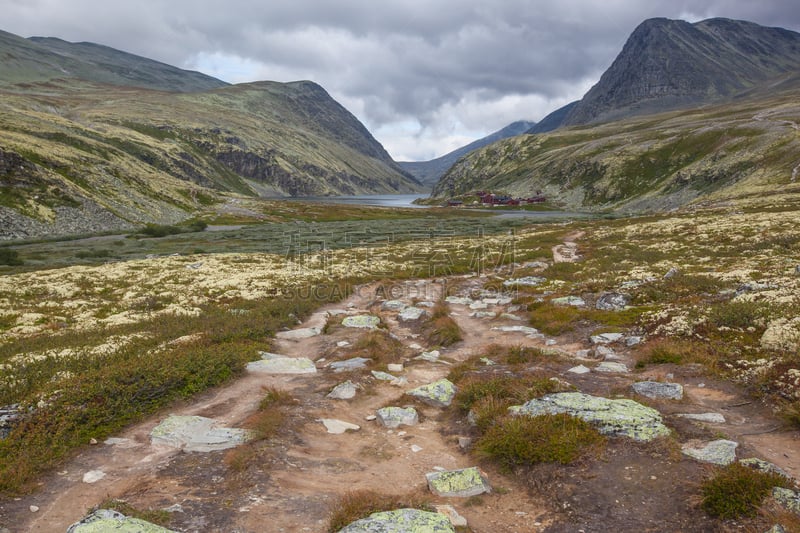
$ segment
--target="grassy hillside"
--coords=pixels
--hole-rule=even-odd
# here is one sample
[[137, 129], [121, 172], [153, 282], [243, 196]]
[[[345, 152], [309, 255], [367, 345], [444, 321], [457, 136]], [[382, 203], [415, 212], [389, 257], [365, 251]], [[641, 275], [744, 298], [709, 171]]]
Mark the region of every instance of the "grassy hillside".
[[786, 192], [800, 192], [798, 183], [800, 140], [797, 127], [800, 122], [800, 106], [797, 88], [766, 97], [756, 94], [744, 100], [719, 106], [649, 116], [596, 126], [573, 127], [546, 134], [521, 136], [496, 143], [471, 154], [453, 167], [434, 190], [435, 197], [453, 197], [478, 189], [487, 189], [525, 196], [540, 190], [555, 204], [571, 208], [616, 209], [639, 211], [671, 208], [702, 200], [715, 201], [761, 197]]

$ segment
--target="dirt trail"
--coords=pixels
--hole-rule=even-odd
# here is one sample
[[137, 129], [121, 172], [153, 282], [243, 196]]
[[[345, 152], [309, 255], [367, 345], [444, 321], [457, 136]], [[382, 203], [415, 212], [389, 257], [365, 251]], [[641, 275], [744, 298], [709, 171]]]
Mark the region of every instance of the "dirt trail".
[[[290, 357], [309, 357], [317, 361], [318, 374], [296, 376], [249, 374], [225, 387], [208, 392], [190, 404], [177, 406], [119, 434], [114, 442], [87, 448], [59, 473], [44, 480], [39, 493], [7, 503], [2, 509], [10, 531], [61, 532], [84, 515], [88, 509], [108, 498], [125, 499], [137, 508], [173, 509], [173, 528], [179, 531], [276, 532], [325, 532], [331, 509], [345, 491], [364, 490], [395, 494], [426, 491], [424, 474], [438, 468], [451, 469], [475, 466], [477, 461], [458, 447], [459, 427], [438, 408], [420, 406], [421, 424], [389, 430], [366, 418], [382, 406], [410, 404], [403, 391], [447, 376], [450, 364], [408, 361], [402, 373], [409, 383], [401, 387], [378, 381], [349, 401], [326, 399], [332, 387], [348, 378], [348, 373], [334, 374], [326, 365], [347, 351], [339, 343], [355, 343], [364, 330], [335, 327], [331, 333], [297, 340], [276, 340], [270, 350]], [[488, 533], [548, 531], [704, 530], [710, 523], [689, 501], [692, 483], [702, 475], [702, 467], [689, 459], [675, 460], [667, 453], [614, 439], [603, 460], [556, 470], [543, 468], [535, 480], [519, 478], [483, 465], [496, 492], [476, 500], [438, 499], [457, 508], [475, 532]], [[566, 358], [548, 364], [547, 371], [588, 393], [610, 395], [641, 379], [668, 379], [686, 385], [686, 397], [682, 402], [654, 403], [682, 436], [710, 436], [721, 431], [740, 442], [739, 457], [758, 455], [800, 478], [800, 443], [797, 432], [778, 431], [764, 408], [747, 400], [737, 388], [700, 377], [681, 367], [657, 369], [638, 374], [572, 374], [566, 370], [583, 361], [574, 357], [577, 350], [589, 346], [586, 339], [571, 337], [549, 339], [549, 348], [561, 351]], [[288, 390], [299, 403], [291, 409], [291, 427], [273, 440], [261, 468], [237, 474], [225, 463], [226, 452], [192, 453], [150, 445], [150, 431], [170, 413], [213, 417], [220, 426], [237, 427], [255, 411], [266, 386]], [[451, 314], [464, 332], [465, 340], [442, 352], [442, 358], [453, 363], [484, 352], [490, 344], [542, 346], [548, 340], [494, 330], [499, 325], [517, 325], [525, 322], [469, 316], [474, 311], [465, 305], [450, 304]], [[320, 309], [298, 328], [323, 327], [331, 313], [378, 313], [393, 335], [416, 355], [422, 342], [414, 326], [398, 321], [396, 311], [381, 311], [373, 287], [364, 287], [343, 302]], [[673, 416], [679, 413], [722, 412], [727, 423], [699, 425]], [[405, 294], [422, 290], [426, 301], [438, 300], [442, 285], [433, 280], [404, 284]], [[338, 435], [327, 433], [320, 418], [335, 418], [359, 425], [362, 429]], [[473, 294], [481, 289], [483, 277], [448, 279]], [[94, 483], [83, 483], [83, 475], [90, 471], [103, 471], [106, 476]], [[634, 362], [624, 347], [617, 346], [618, 360], [632, 368]], [[507, 304], [488, 304], [487, 311], [507, 311]]]

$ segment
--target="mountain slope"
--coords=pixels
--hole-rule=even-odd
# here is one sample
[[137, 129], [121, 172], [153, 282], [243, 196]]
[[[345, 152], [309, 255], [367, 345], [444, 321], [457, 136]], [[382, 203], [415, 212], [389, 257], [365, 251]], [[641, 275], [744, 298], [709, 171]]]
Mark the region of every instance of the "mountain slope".
[[681, 20], [651, 19], [645, 21], [636, 28], [611, 66], [565, 118], [563, 125], [587, 124], [718, 101], [776, 77], [800, 69], [800, 34], [785, 29], [764, 27], [750, 22], [716, 18], [692, 24]]
[[[80, 63], [70, 78], [54, 77], [51, 66], [58, 65], [62, 57], [36, 42], [3, 34], [0, 77], [12, 72], [14, 77], [0, 84], [0, 238], [13, 238], [117, 229], [148, 222], [175, 223], [232, 193], [250, 196], [292, 196], [415, 192], [423, 189], [417, 181], [402, 171], [360, 122], [321, 87], [311, 82], [262, 82], [195, 91], [206, 79], [168, 66], [163, 77], [158, 72], [161, 64], [91, 44], [74, 45], [48, 39], [46, 45], [75, 52], [64, 63], [69, 66]], [[135, 82], [148, 85], [148, 75], [175, 89], [171, 91], [134, 87]], [[122, 73], [112, 82], [127, 85], [114, 86], [107, 73], [117, 70]], [[38, 75], [43, 81], [30, 81]], [[93, 63], [85, 59], [90, 52]]]
[[400, 167], [415, 177], [424, 185], [432, 188], [444, 174], [458, 159], [472, 151], [502, 139], [522, 134], [535, 126], [535, 122], [517, 121], [498, 131], [438, 158], [429, 161], [419, 162], [399, 162]]

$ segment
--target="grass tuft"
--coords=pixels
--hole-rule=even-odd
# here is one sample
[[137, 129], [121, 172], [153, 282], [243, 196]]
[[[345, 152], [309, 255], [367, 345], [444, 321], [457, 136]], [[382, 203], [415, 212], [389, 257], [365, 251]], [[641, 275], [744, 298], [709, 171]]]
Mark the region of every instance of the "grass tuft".
[[364, 490], [346, 492], [336, 503], [333, 507], [327, 530], [330, 533], [334, 533], [355, 521], [365, 518], [374, 513], [404, 508], [412, 508], [431, 511], [433, 510], [430, 500], [426, 498], [411, 494], [403, 496], [387, 495]]
[[785, 477], [774, 473], [764, 473], [738, 463], [734, 463], [716, 470], [713, 476], [703, 482], [701, 486], [702, 498], [702, 508], [713, 517], [724, 519], [734, 519], [756, 515], [760, 506], [765, 498], [770, 494], [773, 487], [787, 487], [790, 483]]

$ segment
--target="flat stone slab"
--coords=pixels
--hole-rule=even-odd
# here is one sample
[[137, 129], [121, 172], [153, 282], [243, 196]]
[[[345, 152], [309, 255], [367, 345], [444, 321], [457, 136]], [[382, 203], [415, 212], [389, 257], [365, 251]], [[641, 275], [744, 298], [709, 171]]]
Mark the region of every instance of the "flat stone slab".
[[645, 381], [641, 382], [637, 382], [632, 385], [632, 389], [634, 393], [653, 399], [664, 399], [681, 400], [683, 397], [683, 389], [682, 385], [674, 383], [666, 383], [650, 381]]
[[106, 473], [101, 470], [92, 470], [85, 473], [82, 478], [82, 483], [92, 484], [97, 482], [101, 480], [106, 477]]
[[691, 413], [677, 414], [676, 416], [696, 421], [709, 423], [724, 424], [726, 421], [723, 415], [718, 413], [708, 412], [710, 413], [703, 413], [695, 414]]
[[407, 395], [414, 397], [427, 404], [436, 407], [446, 407], [450, 405], [457, 391], [455, 385], [447, 379], [442, 379], [435, 382], [407, 391]]
[[584, 307], [586, 306], [586, 302], [582, 298], [574, 296], [566, 296], [552, 299], [551, 302], [554, 305], [561, 306]]
[[615, 362], [610, 362], [604, 361], [594, 368], [594, 371], [604, 373], [625, 373], [630, 372], [626, 365], [621, 363]]
[[372, 360], [368, 358], [358, 357], [345, 360], [333, 362], [328, 366], [336, 373], [355, 370], [364, 369]]
[[352, 523], [342, 529], [337, 533], [455, 533], [455, 528], [444, 514], [413, 509], [400, 509], [396, 510], [373, 513], [368, 517]]
[[174, 533], [173, 531], [140, 519], [125, 516], [121, 513], [111, 510], [101, 509], [92, 513], [80, 521], [71, 525], [66, 531], [68, 533], [105, 533], [109, 532], [132, 533]]
[[397, 407], [384, 407], [376, 411], [376, 418], [379, 423], [385, 427], [390, 428], [396, 428], [402, 425], [416, 425], [419, 421], [418, 412], [412, 407], [405, 408]]
[[578, 366], [570, 368], [570, 369], [566, 371], [572, 373], [577, 374], [585, 374], [591, 372], [591, 369], [583, 365], [578, 365]]
[[313, 374], [317, 372], [314, 362], [307, 358], [295, 358], [264, 352], [260, 352], [262, 359], [247, 364], [246, 369], [251, 372], [274, 374]]
[[497, 331], [508, 333], [522, 333], [528, 335], [532, 335], [537, 336], [542, 334], [537, 329], [532, 327], [519, 325], [514, 325], [510, 326], [501, 326], [493, 327], [492, 330]]
[[470, 298], [451, 296], [445, 298], [446, 302], [451, 304], [468, 306], [472, 304], [473, 300]]
[[621, 333], [602, 333], [602, 334], [591, 336], [590, 339], [591, 343], [596, 345], [601, 344], [608, 344], [618, 342], [625, 336]]
[[472, 313], [468, 316], [475, 318], [494, 318], [498, 315], [494, 312], [481, 311], [477, 311]]
[[629, 399], [609, 399], [578, 392], [567, 392], [546, 395], [539, 399], [533, 399], [521, 406], [513, 406], [508, 409], [513, 415], [538, 416], [545, 414], [556, 414], [565, 413], [580, 418], [593, 425], [603, 434], [614, 436], [624, 436], [640, 441], [647, 441], [670, 434], [670, 430], [663, 424], [661, 414], [656, 410]]
[[469, 308], [473, 310], [480, 310], [487, 309], [490, 305], [482, 301], [477, 301], [470, 304]]
[[482, 472], [476, 467], [472, 467], [463, 469], [428, 473], [426, 475], [428, 486], [431, 492], [438, 496], [447, 497], [468, 497], [491, 492], [491, 487]]
[[357, 431], [361, 429], [360, 426], [344, 421], [336, 419], [320, 419], [329, 434], [343, 434], [349, 431]]
[[357, 390], [356, 385], [352, 382], [348, 380], [336, 386], [327, 396], [328, 398], [332, 399], [336, 399], [345, 400], [354, 398], [356, 394]]
[[689, 442], [682, 446], [682, 453], [698, 461], [725, 466], [732, 463], [736, 460], [735, 452], [739, 444], [729, 440], [721, 439], [702, 444]]
[[398, 316], [398, 319], [402, 321], [414, 321], [418, 320], [428, 314], [425, 310], [418, 307], [409, 306], [403, 309]]
[[372, 371], [371, 374], [377, 379], [382, 381], [386, 381], [393, 385], [398, 386], [402, 386], [407, 384], [407, 379], [404, 377], [397, 377], [385, 372], [377, 371]]
[[209, 452], [228, 449], [238, 446], [246, 442], [251, 437], [252, 433], [246, 429], [215, 427], [214, 419], [198, 416], [187, 416], [171, 415], [151, 431], [151, 444], [156, 445], [163, 445], [181, 449], [188, 452]]
[[547, 279], [543, 277], [539, 276], [526, 276], [528, 277], [516, 278], [507, 280], [503, 282], [503, 285], [508, 287], [513, 286], [537, 286], [547, 281]]
[[275, 334], [276, 338], [286, 340], [299, 340], [309, 338], [320, 335], [322, 329], [315, 327], [308, 328], [303, 328], [287, 331], [282, 331]]
[[428, 352], [424, 352], [418, 356], [413, 359], [422, 360], [430, 362], [439, 362], [440, 354], [439, 350], [435, 350]]
[[377, 328], [380, 323], [380, 318], [373, 315], [355, 315], [346, 317], [342, 322], [343, 326], [350, 328], [373, 329]]
[[407, 304], [399, 300], [390, 300], [383, 303], [381, 307], [382, 309], [386, 310], [401, 311], [407, 307]]

